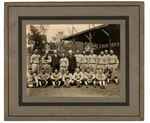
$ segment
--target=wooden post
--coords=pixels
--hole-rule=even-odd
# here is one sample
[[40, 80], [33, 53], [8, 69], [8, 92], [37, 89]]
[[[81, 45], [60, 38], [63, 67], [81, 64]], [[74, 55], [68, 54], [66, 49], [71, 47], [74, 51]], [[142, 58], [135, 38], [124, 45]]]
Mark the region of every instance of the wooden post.
[[98, 42], [98, 50], [100, 48], [100, 44]]
[[72, 41], [73, 39], [74, 49], [75, 50], [76, 49], [75, 45], [75, 41], [73, 37]]
[[110, 51], [111, 49], [111, 38], [109, 36], [109, 40], [108, 47]]
[[90, 31], [89, 33], [89, 37], [90, 45], [90, 50], [92, 46], [92, 36]]
[[83, 50], [85, 50], [85, 42], [83, 42]]

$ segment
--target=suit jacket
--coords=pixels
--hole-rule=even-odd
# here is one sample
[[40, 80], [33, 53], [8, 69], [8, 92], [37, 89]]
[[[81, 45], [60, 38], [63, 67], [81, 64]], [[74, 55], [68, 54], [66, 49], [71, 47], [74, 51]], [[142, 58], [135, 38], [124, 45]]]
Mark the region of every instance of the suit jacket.
[[54, 68], [58, 66], [59, 66], [60, 60], [60, 56], [58, 54], [56, 58], [55, 55], [52, 55], [52, 68]]
[[69, 69], [74, 70], [75, 70], [76, 66], [77, 68], [76, 59], [74, 55], [70, 56], [67, 57], [69, 62]]

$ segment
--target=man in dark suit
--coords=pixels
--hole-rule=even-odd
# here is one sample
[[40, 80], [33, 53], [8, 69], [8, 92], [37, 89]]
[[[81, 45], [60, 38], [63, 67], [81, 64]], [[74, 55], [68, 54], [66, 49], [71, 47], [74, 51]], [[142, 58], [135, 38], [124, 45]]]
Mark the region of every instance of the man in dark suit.
[[54, 73], [55, 69], [59, 70], [60, 64], [59, 65], [60, 61], [60, 57], [57, 53], [57, 50], [54, 50], [54, 54], [52, 56], [52, 68]]
[[76, 59], [74, 55], [73, 56], [73, 51], [71, 50], [69, 50], [68, 53], [69, 54], [67, 58], [68, 58], [69, 64], [68, 69], [70, 73], [74, 73], [75, 71], [76, 66], [77, 67]]

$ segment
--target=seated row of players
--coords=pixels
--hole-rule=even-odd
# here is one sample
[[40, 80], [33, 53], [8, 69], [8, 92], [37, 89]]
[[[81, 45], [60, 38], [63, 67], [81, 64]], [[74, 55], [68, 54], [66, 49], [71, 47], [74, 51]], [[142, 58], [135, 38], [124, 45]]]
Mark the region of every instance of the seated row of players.
[[36, 76], [32, 71], [32, 68], [29, 68], [28, 70], [27, 83], [27, 87], [31, 88], [32, 87], [46, 87], [51, 84], [55, 87], [53, 88], [59, 88], [62, 84], [64, 88], [65, 87], [70, 88], [72, 84], [73, 85], [76, 85], [77, 87], [78, 88], [82, 86], [84, 84], [88, 89], [89, 85], [93, 85], [96, 89], [96, 85], [100, 86], [101, 89], [105, 88], [105, 83], [106, 77], [102, 70], [103, 69], [97, 69], [95, 75], [91, 70], [90, 72], [90, 68], [87, 68], [86, 72], [82, 73], [80, 70], [80, 68], [76, 68], [76, 70], [74, 74], [69, 73], [68, 69], [64, 74], [63, 74], [56, 69], [55, 68], [54, 74], [53, 72], [50, 76], [47, 72], [46, 74], [45, 68], [42, 68], [42, 70], [40, 74]]

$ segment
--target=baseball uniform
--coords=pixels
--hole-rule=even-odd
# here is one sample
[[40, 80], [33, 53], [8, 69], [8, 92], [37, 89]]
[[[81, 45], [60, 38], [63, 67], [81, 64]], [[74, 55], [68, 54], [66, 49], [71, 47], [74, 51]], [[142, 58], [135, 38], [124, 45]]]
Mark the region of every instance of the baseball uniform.
[[110, 55], [109, 54], [105, 55], [107, 54], [104, 55], [105, 61], [105, 69], [108, 68], [109, 68], [109, 63]]
[[63, 75], [68, 68], [69, 64], [69, 63], [68, 59], [65, 57], [63, 58], [61, 58], [60, 61], [60, 71]]
[[51, 77], [53, 86], [55, 87], [59, 87], [61, 83], [62, 75], [60, 72], [58, 73], [52, 73]]
[[89, 67], [93, 73], [94, 71], [95, 73], [97, 61], [97, 55], [93, 54], [94, 55], [90, 55], [88, 56], [89, 60], [88, 64], [89, 62]]
[[52, 60], [51, 56], [44, 55], [42, 58], [42, 62], [44, 69], [45, 67], [46, 73], [51, 74], [52, 70], [52, 68], [50, 64], [51, 64]]
[[67, 74], [66, 72], [63, 76], [63, 81], [65, 86], [69, 86], [72, 81], [72, 74], [70, 73]]
[[104, 73], [100, 74], [101, 73], [96, 73], [95, 76], [96, 80], [99, 81], [105, 81], [106, 78]]
[[33, 54], [31, 57], [30, 63], [32, 64], [32, 69], [33, 73], [34, 73], [38, 74], [39, 72], [39, 67], [40, 59], [40, 55], [38, 54]]
[[97, 62], [97, 67], [98, 69], [102, 69], [104, 72], [105, 66], [105, 57], [101, 55], [98, 55]]
[[48, 83], [48, 79], [50, 79], [50, 75], [47, 73], [42, 73], [42, 72], [38, 75], [38, 79], [40, 83], [41, 81], [41, 85], [46, 87]]
[[83, 79], [83, 73], [81, 72], [77, 73], [76, 71], [73, 76], [74, 81], [78, 83], [80, 82], [80, 84]]
[[81, 67], [80, 64], [81, 66], [81, 62], [82, 54], [75, 54], [76, 62], [77, 63], [77, 67]]
[[85, 72], [88, 66], [88, 56], [86, 55], [81, 55], [81, 71], [84, 72]]
[[35, 76], [36, 75], [30, 74], [28, 72], [27, 77], [27, 87], [34, 87], [34, 84], [38, 85], [38, 82]]
[[113, 80], [115, 76], [116, 78], [117, 76], [117, 70], [119, 62], [118, 57], [117, 56], [113, 54], [114, 55], [110, 55], [109, 62], [109, 68], [112, 74], [111, 76]]
[[105, 88], [104, 85], [105, 87], [105, 82], [106, 78], [104, 73], [99, 74], [101, 73], [96, 73], [95, 77], [98, 85], [102, 88], [102, 87]]
[[92, 72], [85, 72], [84, 75], [84, 80], [89, 84], [91, 84], [93, 81], [95, 77], [94, 73]]

